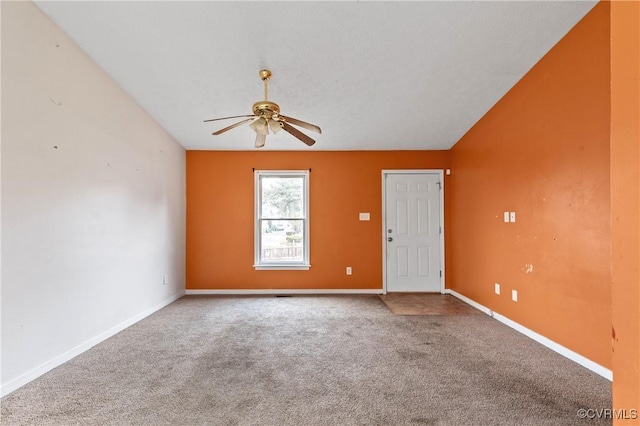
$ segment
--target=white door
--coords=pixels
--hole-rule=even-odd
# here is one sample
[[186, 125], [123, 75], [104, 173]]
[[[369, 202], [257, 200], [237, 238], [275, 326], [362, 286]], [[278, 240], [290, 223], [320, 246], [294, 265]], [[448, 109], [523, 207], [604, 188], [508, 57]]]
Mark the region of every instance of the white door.
[[441, 234], [440, 207], [441, 194], [440, 173], [385, 173], [385, 214], [386, 276], [386, 292], [441, 292], [442, 273], [441, 268]]

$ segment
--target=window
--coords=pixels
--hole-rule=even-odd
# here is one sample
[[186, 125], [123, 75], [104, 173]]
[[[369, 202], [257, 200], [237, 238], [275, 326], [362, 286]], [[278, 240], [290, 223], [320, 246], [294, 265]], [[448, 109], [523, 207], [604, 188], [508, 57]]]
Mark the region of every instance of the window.
[[259, 269], [309, 269], [309, 246], [308, 189], [309, 171], [255, 171], [255, 261], [254, 268]]

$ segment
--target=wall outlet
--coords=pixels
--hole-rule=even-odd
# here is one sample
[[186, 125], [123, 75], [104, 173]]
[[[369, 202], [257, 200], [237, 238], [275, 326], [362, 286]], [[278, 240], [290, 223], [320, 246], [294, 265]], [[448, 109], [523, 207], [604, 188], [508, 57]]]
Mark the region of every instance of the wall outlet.
[[510, 219], [509, 212], [504, 212], [504, 222], [507, 223], [511, 220]]
[[494, 288], [495, 294], [500, 295], [500, 285], [499, 283], [495, 283], [495, 287]]
[[517, 290], [512, 290], [512, 300], [515, 302], [519, 301], [518, 300], [518, 294]]
[[163, 277], [163, 285], [167, 285], [168, 283], [168, 277], [169, 276], [165, 275]]
[[352, 275], [352, 267], [348, 266], [347, 268], [346, 266], [346, 275]]
[[510, 212], [510, 222], [516, 222], [516, 213], [514, 212]]

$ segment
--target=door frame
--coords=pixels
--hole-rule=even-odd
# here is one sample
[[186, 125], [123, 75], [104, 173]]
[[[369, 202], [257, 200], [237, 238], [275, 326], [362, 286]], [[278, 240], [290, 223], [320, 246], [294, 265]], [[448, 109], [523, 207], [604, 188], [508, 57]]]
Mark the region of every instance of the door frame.
[[441, 254], [440, 258], [442, 275], [440, 279], [440, 293], [445, 295], [445, 261], [444, 240], [445, 236], [444, 215], [444, 169], [410, 169], [384, 170], [383, 168], [382, 173], [382, 262], [383, 286], [382, 293], [387, 295], [387, 270], [386, 219], [387, 212], [386, 211], [386, 179], [387, 175], [398, 174], [437, 174], [440, 182], [440, 224], [442, 231], [440, 234], [440, 248]]

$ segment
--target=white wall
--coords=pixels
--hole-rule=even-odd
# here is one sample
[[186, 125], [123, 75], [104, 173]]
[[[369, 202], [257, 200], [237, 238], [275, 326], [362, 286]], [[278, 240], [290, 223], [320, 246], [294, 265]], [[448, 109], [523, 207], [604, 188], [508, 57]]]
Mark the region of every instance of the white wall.
[[[2, 2], [2, 155], [1, 160], [2, 186], [1, 391], [7, 393], [184, 294], [185, 256], [185, 151], [53, 23], [32, 2]], [[165, 273], [169, 284], [162, 285]]]

